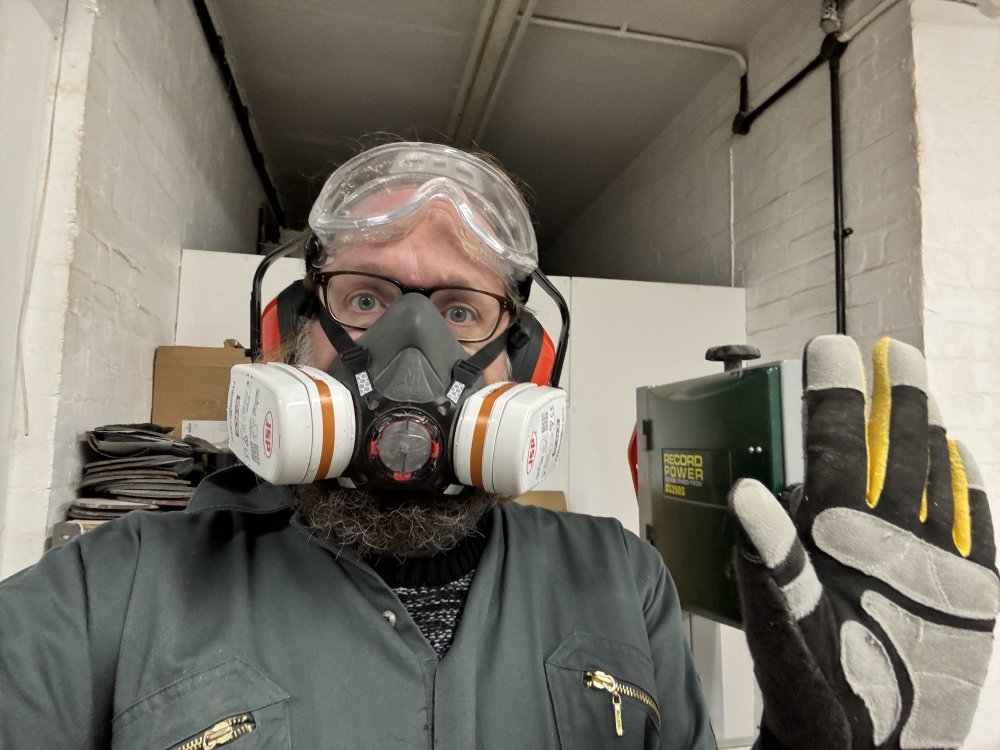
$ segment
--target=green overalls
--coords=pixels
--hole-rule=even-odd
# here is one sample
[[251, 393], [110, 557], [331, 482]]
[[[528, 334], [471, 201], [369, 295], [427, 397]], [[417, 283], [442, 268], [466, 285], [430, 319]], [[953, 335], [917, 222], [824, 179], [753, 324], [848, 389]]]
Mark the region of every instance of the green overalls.
[[37, 565], [0, 584], [0, 746], [5, 750], [80, 748], [151, 749], [216, 747], [220, 750], [362, 748], [715, 748], [707, 712], [682, 631], [676, 591], [657, 552], [614, 521], [509, 504], [498, 508], [450, 651], [440, 661], [390, 588], [364, 562], [311, 534], [291, 512], [288, 489], [261, 483], [245, 469], [232, 469], [207, 479], [184, 513], [134, 513], [96, 529], [45, 555]]

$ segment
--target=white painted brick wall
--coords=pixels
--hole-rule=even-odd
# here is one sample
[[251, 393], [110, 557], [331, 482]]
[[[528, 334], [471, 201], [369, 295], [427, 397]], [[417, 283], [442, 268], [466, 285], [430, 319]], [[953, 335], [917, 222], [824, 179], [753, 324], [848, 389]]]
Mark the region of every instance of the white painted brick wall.
[[[53, 447], [62, 369], [63, 336], [68, 303], [69, 268], [77, 232], [76, 205], [80, 152], [94, 17], [82, 4], [70, 3], [60, 44], [61, 61], [52, 120], [51, 158], [38, 223], [37, 254], [25, 298], [21, 357], [24, 375], [20, 382], [22, 389], [14, 400], [14, 430], [10, 447], [8, 483], [0, 489], [7, 496], [0, 531], [0, 577], [6, 577], [38, 557], [44, 535], [54, 463]], [[31, 245], [11, 247], [11, 251], [29, 257]]]
[[[601, 195], [542, 259], [554, 271], [574, 260], [574, 273], [608, 277], [724, 285], [734, 282], [748, 288], [748, 336], [769, 358], [798, 356], [809, 337], [835, 330], [832, 197], [828, 70], [824, 65], [757, 120], [748, 136], [732, 136], [731, 123], [738, 101], [735, 68], [718, 75]], [[847, 243], [848, 327], [866, 350], [882, 332], [921, 345], [921, 309], [916, 154], [908, 9], [904, 2], [889, 11], [852, 42], [842, 61], [842, 91], [846, 220], [856, 233]], [[751, 104], [762, 101], [817, 54], [823, 36], [814, 5], [789, 4], [760, 31], [749, 47]], [[729, 150], [733, 155], [733, 256], [730, 244]], [[875, 4], [870, 0], [853, 5], [848, 24]]]
[[[0, 244], [4, 266], [0, 279], [0, 351], [5, 353], [0, 359], [0, 530], [6, 525], [9, 496], [5, 490], [9, 483], [14, 433], [23, 432], [23, 420], [15, 420], [16, 403], [21, 397], [21, 361], [16, 354], [18, 346], [18, 328], [30, 265], [30, 250], [37, 235], [36, 221], [40, 213], [52, 115], [62, 17], [49, 18], [30, 2], [0, 3], [0, 162], [3, 178], [0, 182]], [[3, 555], [0, 541], [0, 560]]]
[[[81, 431], [102, 422], [148, 420], [154, 347], [173, 342], [181, 249], [185, 246], [250, 253], [254, 249], [257, 209], [263, 194], [191, 5], [144, 2], [103, 4], [95, 31], [82, 156], [79, 200], [81, 233], [75, 250], [70, 286], [71, 313], [66, 320], [65, 363], [80, 375], [64, 379], [57, 438], [68, 451]], [[69, 461], [61, 485], [71, 489], [77, 466]], [[57, 494], [50, 509], [50, 522], [63, 511]]]
[[[961, 436], [980, 457], [992, 496], [1000, 497], [1000, 235], [1000, 134], [1000, 24], [984, 20], [974, 9], [936, 0], [916, 0], [912, 28], [910, 3], [897, 3], [852, 41], [841, 62], [846, 223], [855, 231], [846, 243], [847, 327], [865, 352], [886, 333], [921, 347], [927, 353], [931, 379], [953, 433]], [[726, 74], [719, 75], [602, 194], [543, 260], [557, 263], [572, 250], [586, 273], [621, 278], [727, 284], [730, 258], [724, 242], [703, 241], [699, 253], [690, 251], [691, 238], [715, 238], [729, 211], [729, 198], [717, 180], [729, 142], [733, 149], [733, 205], [736, 283], [747, 287], [748, 340], [761, 348], [766, 358], [797, 356], [809, 337], [834, 331], [834, 271], [828, 70], [824, 65], [764, 115], [745, 138], [727, 135], [737, 96]], [[751, 103], [760, 102], [817, 54], [822, 36], [817, 24], [818, 3], [788, 3], [749, 45]], [[997, 748], [1000, 716], [990, 711], [1000, 696], [1000, 655], [996, 656], [968, 747]], [[876, 4], [876, 0], [858, 0], [848, 6], [847, 28]], [[690, 180], [689, 164], [700, 164], [708, 178], [701, 183]], [[608, 246], [626, 248], [633, 258], [605, 258]], [[691, 203], [676, 198], [690, 189]]]
[[[987, 20], [973, 8], [938, 1], [918, 0], [912, 5], [917, 123], [921, 147], [919, 162], [923, 242], [923, 281], [925, 301], [925, 339], [930, 381], [951, 434], [966, 443], [978, 460], [992, 503], [995, 532], [1000, 532], [1000, 212], [1000, 22]], [[1000, 652], [995, 652], [980, 706], [993, 706], [994, 711], [980, 710], [965, 747], [984, 750], [1000, 746], [1000, 715], [995, 708], [1000, 699]]]
[[264, 196], [191, 3], [138, 1], [94, 3], [93, 20], [91, 49], [84, 61], [85, 111], [76, 154], [66, 157], [77, 167], [72, 251], [51, 261], [67, 282], [46, 285], [40, 268], [33, 295], [53, 295], [66, 305], [65, 315], [33, 328], [38, 367], [52, 373], [51, 402], [34, 410], [34, 418], [51, 423], [18, 487], [18, 543], [8, 543], [3, 562], [4, 575], [36, 560], [47, 530], [73, 498], [80, 467], [79, 437], [88, 429], [103, 423], [145, 421], [149, 419], [153, 357], [156, 346], [173, 343], [181, 248], [190, 247], [239, 252], [254, 251], [257, 209]]
[[[737, 283], [748, 287], [748, 338], [768, 357], [796, 357], [809, 337], [835, 331], [832, 165], [828, 67], [822, 66], [757, 120], [748, 136], [735, 139], [734, 201]], [[908, 8], [904, 2], [894, 7], [853, 40], [841, 60], [845, 201], [845, 221], [856, 233], [846, 241], [847, 327], [865, 351], [884, 333], [920, 345], [919, 203], [916, 191], [916, 156]], [[759, 102], [818, 52], [822, 36], [811, 4], [789, 5], [789, 17], [776, 18], [750, 45], [752, 102]], [[867, 8], [852, 10], [854, 17]], [[777, 79], [765, 78], [773, 70]]]
[[541, 259], [548, 272], [621, 279], [662, 280], [691, 284], [728, 285], [731, 279], [729, 216], [729, 159], [730, 125], [738, 103], [739, 75], [734, 62], [697, 96], [568, 229], [553, 248], [547, 249]]

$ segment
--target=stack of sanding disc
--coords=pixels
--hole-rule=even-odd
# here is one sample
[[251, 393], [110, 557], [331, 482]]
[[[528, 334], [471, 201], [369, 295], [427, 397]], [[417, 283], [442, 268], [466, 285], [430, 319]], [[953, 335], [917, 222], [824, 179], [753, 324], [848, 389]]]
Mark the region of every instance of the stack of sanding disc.
[[66, 524], [57, 524], [53, 531], [53, 544], [63, 543], [77, 534], [132, 511], [169, 512], [185, 508], [197, 485], [205, 473], [203, 441], [177, 439], [168, 434], [173, 428], [150, 424], [108, 425], [88, 431], [84, 450], [86, 459], [79, 488], [79, 497], [68, 507]]

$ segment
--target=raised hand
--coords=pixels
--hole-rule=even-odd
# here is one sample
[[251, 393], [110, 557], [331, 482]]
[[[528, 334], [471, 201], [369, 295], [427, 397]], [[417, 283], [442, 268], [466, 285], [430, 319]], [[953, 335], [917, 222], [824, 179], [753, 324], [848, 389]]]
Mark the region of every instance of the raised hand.
[[885, 338], [875, 347], [872, 409], [866, 424], [865, 373], [856, 344], [848, 337], [826, 336], [811, 341], [805, 351], [803, 411], [806, 470], [804, 487], [792, 497], [790, 513], [757, 481], [740, 480], [729, 497], [743, 531], [737, 562], [745, 628], [764, 702], [763, 748], [957, 748], [969, 731], [989, 664], [1000, 597], [990, 513], [979, 470], [964, 446], [949, 439], [927, 389], [924, 359], [916, 348]]

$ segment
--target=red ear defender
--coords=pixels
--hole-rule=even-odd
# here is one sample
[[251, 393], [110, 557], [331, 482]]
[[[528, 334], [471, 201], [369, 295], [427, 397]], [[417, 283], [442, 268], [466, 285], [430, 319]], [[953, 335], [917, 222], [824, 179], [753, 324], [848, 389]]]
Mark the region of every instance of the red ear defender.
[[547, 332], [543, 332], [542, 350], [536, 364], [535, 370], [530, 381], [537, 385], [549, 385], [551, 382], [556, 353], [555, 347]]
[[279, 359], [282, 342], [294, 331], [296, 321], [300, 316], [309, 314], [309, 309], [313, 296], [305, 287], [301, 280], [297, 280], [284, 289], [265, 308], [260, 320], [261, 342], [261, 357], [263, 361], [273, 361]]
[[261, 316], [261, 344], [260, 359], [265, 362], [277, 360], [279, 356], [282, 334], [280, 329], [278, 308], [280, 299], [276, 297], [266, 307]]
[[513, 382], [529, 382], [539, 385], [549, 385], [555, 361], [555, 348], [551, 339], [539, 322], [531, 313], [523, 311], [515, 326], [515, 330], [511, 332], [508, 348]]

